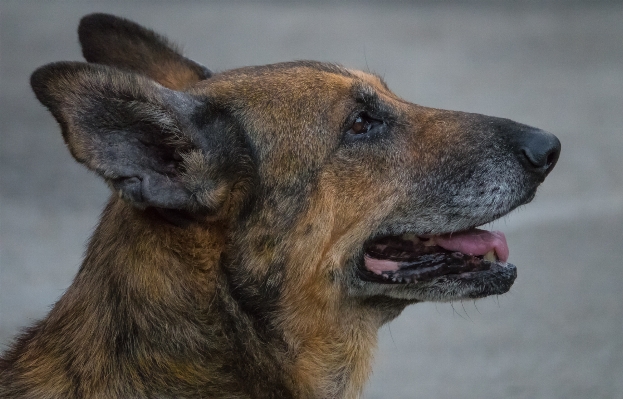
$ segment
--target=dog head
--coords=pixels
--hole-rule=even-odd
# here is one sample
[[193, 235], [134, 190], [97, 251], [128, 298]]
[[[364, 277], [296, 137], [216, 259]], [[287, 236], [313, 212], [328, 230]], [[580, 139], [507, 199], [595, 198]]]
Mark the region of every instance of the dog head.
[[[444, 301], [506, 293], [516, 277], [516, 268], [507, 262], [508, 250], [503, 234], [474, 229], [504, 215], [533, 198], [538, 187], [556, 163], [561, 145], [552, 134], [504, 119], [429, 108], [413, 104], [394, 95], [379, 76], [330, 64], [304, 61], [242, 68], [215, 74], [184, 57], [163, 38], [131, 22], [98, 13], [83, 19], [79, 33], [87, 63], [57, 63], [42, 67], [32, 75], [32, 86], [39, 100], [49, 108], [61, 126], [66, 143], [75, 158], [103, 177], [125, 202], [138, 209], [155, 210], [164, 223], [209, 225], [218, 221], [227, 223], [227, 243], [221, 250], [222, 268], [237, 299], [256, 314], [274, 314], [273, 309], [287, 307], [293, 312], [323, 310], [347, 303], [349, 308], [381, 305], [399, 311], [408, 303], [431, 300]], [[398, 313], [388, 311], [384, 321]]]

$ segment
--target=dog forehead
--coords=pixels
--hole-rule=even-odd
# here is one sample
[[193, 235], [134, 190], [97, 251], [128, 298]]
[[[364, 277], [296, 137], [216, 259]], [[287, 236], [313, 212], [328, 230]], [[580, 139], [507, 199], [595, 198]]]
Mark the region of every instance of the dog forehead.
[[324, 112], [326, 108], [339, 102], [357, 102], [358, 92], [374, 93], [378, 92], [390, 93], [385, 83], [376, 75], [353, 69], [348, 69], [337, 64], [309, 61], [297, 61], [257, 66], [246, 67], [225, 71], [197, 84], [193, 90], [195, 94], [205, 95], [227, 108], [250, 110], [256, 108], [266, 111], [272, 108], [281, 108], [293, 111], [303, 107], [307, 112]]

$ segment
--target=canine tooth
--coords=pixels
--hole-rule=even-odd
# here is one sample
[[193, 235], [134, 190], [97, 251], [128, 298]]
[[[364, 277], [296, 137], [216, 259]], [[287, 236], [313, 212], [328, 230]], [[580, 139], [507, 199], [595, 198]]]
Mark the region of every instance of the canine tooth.
[[436, 244], [435, 240], [431, 237], [424, 240], [423, 241], [423, 245], [427, 247], [430, 246], [435, 246]]
[[402, 235], [402, 239], [409, 241], [414, 241], [412, 242], [417, 243], [419, 242], [419, 238], [415, 234], [411, 233], [406, 233]]
[[493, 262], [497, 261], [497, 257], [494, 250], [492, 249], [484, 255], [483, 259], [488, 261]]

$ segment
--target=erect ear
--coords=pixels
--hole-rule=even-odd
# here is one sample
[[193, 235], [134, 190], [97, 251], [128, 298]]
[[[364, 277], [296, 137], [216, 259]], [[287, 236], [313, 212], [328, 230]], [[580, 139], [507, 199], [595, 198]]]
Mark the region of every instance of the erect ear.
[[207, 102], [185, 93], [170, 90], [143, 76], [100, 65], [64, 62], [46, 65], [33, 73], [30, 82], [37, 97], [52, 113], [61, 126], [64, 139], [74, 158], [100, 175], [126, 200], [139, 208], [154, 207], [158, 209], [187, 211], [194, 214], [218, 217], [239, 183], [250, 177], [251, 163], [239, 134], [225, 120], [207, 116]]
[[164, 37], [131, 21], [111, 15], [98, 13], [88, 15], [82, 18], [78, 29], [79, 39], [82, 46], [83, 55], [88, 62], [114, 66], [144, 74], [166, 87], [176, 90], [184, 90], [199, 81], [210, 77], [211, 73], [208, 69], [182, 56], [179, 50]]

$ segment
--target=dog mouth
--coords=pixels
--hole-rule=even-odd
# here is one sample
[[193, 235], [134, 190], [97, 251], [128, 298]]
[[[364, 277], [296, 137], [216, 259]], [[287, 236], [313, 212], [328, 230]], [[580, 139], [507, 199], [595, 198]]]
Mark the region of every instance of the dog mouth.
[[427, 235], [403, 234], [399, 236], [386, 236], [372, 240], [364, 245], [364, 259], [360, 271], [360, 277], [365, 280], [384, 284], [405, 284], [429, 281], [440, 277], [464, 279], [499, 269], [506, 269], [514, 266], [507, 263], [509, 251], [505, 236], [502, 232], [472, 228], [464, 231], [440, 235]]

